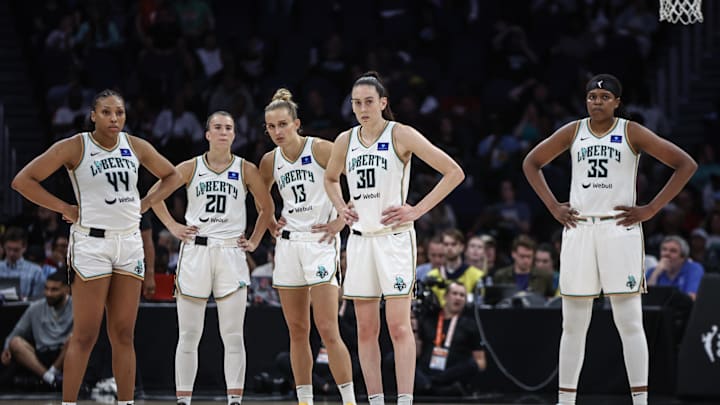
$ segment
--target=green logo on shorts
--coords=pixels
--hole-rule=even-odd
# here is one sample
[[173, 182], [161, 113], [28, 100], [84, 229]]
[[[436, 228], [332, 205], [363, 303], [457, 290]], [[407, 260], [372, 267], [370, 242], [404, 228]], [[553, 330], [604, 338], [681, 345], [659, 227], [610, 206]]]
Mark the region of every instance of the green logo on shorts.
[[316, 275], [318, 278], [323, 279], [328, 276], [329, 273], [323, 265], [319, 265], [317, 270]]
[[404, 280], [401, 276], [396, 276], [395, 279], [394, 288], [395, 288], [399, 291], [403, 291], [407, 286], [407, 285]]
[[138, 260], [135, 269], [134, 268], [135, 273], [139, 275], [143, 273], [144, 268], [144, 264], [143, 260]]
[[632, 290], [637, 284], [637, 282], [634, 276], [633, 275], [629, 275], [628, 278], [628, 280], [626, 284], [627, 287]]

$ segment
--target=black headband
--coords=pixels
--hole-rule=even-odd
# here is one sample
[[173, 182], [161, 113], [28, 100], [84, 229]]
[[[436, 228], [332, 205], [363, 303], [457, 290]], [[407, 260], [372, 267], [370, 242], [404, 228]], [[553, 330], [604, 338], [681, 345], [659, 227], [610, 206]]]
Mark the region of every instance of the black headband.
[[609, 91], [616, 97], [621, 97], [622, 93], [622, 87], [618, 80], [611, 76], [597, 76], [592, 79], [587, 83], [586, 88], [586, 93], [592, 90], [597, 89], [601, 89]]

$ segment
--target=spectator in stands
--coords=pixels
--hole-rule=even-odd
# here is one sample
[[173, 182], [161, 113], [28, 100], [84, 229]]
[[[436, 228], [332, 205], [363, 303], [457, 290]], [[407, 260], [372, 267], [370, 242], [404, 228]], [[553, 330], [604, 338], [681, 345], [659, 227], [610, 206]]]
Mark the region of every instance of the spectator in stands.
[[429, 272], [433, 269], [439, 268], [445, 263], [446, 255], [446, 249], [441, 235], [437, 235], [428, 241], [426, 250], [427, 252], [428, 262], [418, 266], [416, 270], [416, 279], [419, 281], [423, 281]]
[[6, 339], [4, 345], [1, 358], [3, 365], [8, 366], [13, 362], [37, 375], [46, 383], [51, 385], [61, 378], [66, 346], [73, 325], [72, 306], [72, 300], [69, 294], [69, 287], [67, 283], [67, 272], [56, 272], [46, 280], [44, 289], [45, 299], [33, 302], [26, 310]]
[[531, 217], [529, 208], [526, 202], [516, 200], [515, 189], [513, 182], [507, 179], [500, 182], [500, 190], [501, 202], [497, 204], [494, 208], [501, 222], [498, 226], [506, 228], [514, 235], [521, 233], [527, 234], [530, 228]]
[[67, 235], [59, 235], [61, 236], [56, 236], [52, 243], [52, 249], [49, 256], [45, 259], [45, 263], [58, 269], [63, 271], [67, 270], [67, 261], [68, 245], [69, 243]]
[[45, 282], [45, 277], [39, 265], [25, 260], [24, 255], [27, 248], [27, 235], [25, 231], [19, 228], [10, 227], [4, 234], [3, 246], [5, 253], [5, 259], [0, 262], [0, 278], [18, 278], [20, 282], [19, 287], [18, 295], [21, 300], [25, 300], [38, 298], [42, 296]]
[[467, 264], [477, 267], [487, 273], [487, 258], [485, 254], [485, 243], [483, 240], [482, 236], [474, 235], [468, 239], [466, 248], [464, 252], [464, 259]]
[[553, 290], [557, 291], [559, 279], [559, 273], [556, 256], [553, 246], [548, 243], [542, 243], [537, 246], [534, 259], [534, 267], [538, 272], [550, 275], [552, 275], [553, 285]]
[[42, 246], [38, 245], [31, 245], [27, 247], [24, 257], [27, 261], [31, 262], [40, 266], [44, 277], [46, 278], [57, 271], [57, 267], [53, 266], [54, 265], [48, 263], [46, 257], [45, 252]]
[[418, 336], [421, 345], [417, 346], [418, 360], [416, 371], [416, 384], [418, 392], [438, 395], [465, 395], [467, 390], [486, 368], [486, 359], [479, 331], [473, 317], [464, 312], [467, 299], [467, 291], [464, 285], [452, 280], [448, 285], [445, 295], [445, 304], [438, 314], [428, 314], [419, 320]]
[[468, 302], [472, 302], [472, 298], [477, 284], [484, 277], [485, 273], [476, 267], [468, 264], [463, 261], [463, 254], [465, 246], [465, 239], [462, 233], [456, 229], [446, 230], [442, 235], [442, 239], [446, 250], [446, 255], [445, 262], [440, 266], [431, 270], [426, 277], [426, 283], [432, 284], [431, 288], [437, 298], [441, 306], [445, 306], [446, 284], [451, 281], [456, 281], [464, 285], [468, 296]]
[[496, 272], [493, 278], [494, 284], [512, 284], [516, 285], [519, 291], [527, 291], [536, 293], [546, 297], [554, 296], [555, 290], [553, 287], [553, 275], [547, 272], [543, 272], [533, 267], [533, 263], [536, 247], [535, 241], [527, 235], [520, 235], [513, 241], [511, 254], [513, 261], [511, 265], [500, 269]]
[[660, 259], [656, 267], [647, 270], [646, 276], [648, 286], [673, 286], [686, 293], [695, 301], [701, 278], [704, 273], [704, 269], [701, 264], [693, 261], [689, 256], [689, 245], [682, 237], [675, 235], [665, 236], [661, 244], [660, 253]]

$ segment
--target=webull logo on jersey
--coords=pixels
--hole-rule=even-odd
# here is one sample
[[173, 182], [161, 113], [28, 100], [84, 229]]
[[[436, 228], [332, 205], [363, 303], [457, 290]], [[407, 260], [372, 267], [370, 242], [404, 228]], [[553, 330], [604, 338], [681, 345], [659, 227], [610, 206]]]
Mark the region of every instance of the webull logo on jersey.
[[209, 192], [218, 192], [230, 196], [236, 200], [238, 196], [238, 188], [231, 184], [224, 181], [216, 180], [211, 180], [198, 183], [195, 189], [197, 197], [201, 196]]
[[102, 173], [106, 170], [115, 169], [131, 170], [135, 173], [137, 173], [137, 165], [131, 160], [120, 157], [109, 157], [98, 161], [94, 161], [90, 167], [92, 176]]
[[277, 181], [278, 187], [281, 190], [287, 185], [294, 182], [303, 181], [307, 181], [313, 183], [315, 182], [314, 173], [311, 171], [303, 169], [295, 169], [287, 172], [281, 175]]
[[580, 162], [588, 158], [597, 158], [599, 157], [606, 158], [620, 162], [621, 160], [621, 153], [619, 150], [607, 145], [594, 145], [586, 147], [581, 147], [577, 154], [577, 161]]

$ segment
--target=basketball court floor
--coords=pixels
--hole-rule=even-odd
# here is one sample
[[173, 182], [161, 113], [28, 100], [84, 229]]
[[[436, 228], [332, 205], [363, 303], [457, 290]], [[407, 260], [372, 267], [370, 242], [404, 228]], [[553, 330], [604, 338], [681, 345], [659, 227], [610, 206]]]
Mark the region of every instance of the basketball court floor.
[[[472, 398], [416, 398], [415, 405], [441, 404], [446, 405], [477, 404], [498, 405], [525, 404], [532, 404], [555, 405], [555, 395], [511, 394], [488, 394]], [[61, 403], [59, 394], [27, 394], [17, 393], [12, 395], [0, 394], [0, 405], [57, 405]], [[618, 396], [587, 396], [579, 395], [577, 404], [586, 405], [631, 405], [630, 397]], [[649, 405], [717, 405], [720, 400], [682, 400], [670, 397], [651, 396]], [[296, 401], [283, 398], [268, 396], [248, 396], [243, 401], [243, 405], [296, 405]], [[204, 395], [193, 399], [192, 405], [221, 405], [226, 403], [226, 399], [221, 396], [210, 396]], [[156, 396], [151, 399], [136, 400], [136, 405], [166, 405], [175, 403], [175, 398], [170, 396]], [[96, 401], [90, 400], [80, 400], [77, 405], [87, 405], [102, 404], [113, 405], [117, 402], [112, 398], [105, 398]], [[318, 398], [313, 402], [317, 405], [342, 405], [340, 402]], [[395, 404], [395, 398], [386, 398], [386, 404], [391, 405]], [[366, 398], [360, 398], [357, 404], [367, 404]]]

